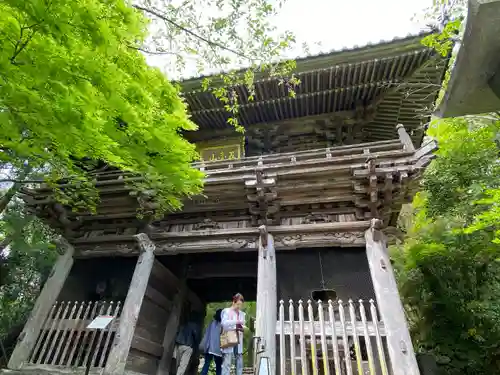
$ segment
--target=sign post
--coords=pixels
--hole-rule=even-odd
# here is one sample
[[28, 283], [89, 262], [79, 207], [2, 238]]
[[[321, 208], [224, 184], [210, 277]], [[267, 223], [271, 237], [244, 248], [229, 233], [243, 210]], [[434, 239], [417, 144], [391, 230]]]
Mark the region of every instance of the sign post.
[[[115, 318], [114, 316], [104, 315], [100, 315], [95, 318], [86, 328], [86, 329], [95, 330], [105, 330]], [[94, 354], [96, 349], [98, 349], [96, 344], [94, 348], [91, 347], [90, 350], [89, 356], [89, 360], [86, 367], [85, 375], [89, 374], [93, 359]]]

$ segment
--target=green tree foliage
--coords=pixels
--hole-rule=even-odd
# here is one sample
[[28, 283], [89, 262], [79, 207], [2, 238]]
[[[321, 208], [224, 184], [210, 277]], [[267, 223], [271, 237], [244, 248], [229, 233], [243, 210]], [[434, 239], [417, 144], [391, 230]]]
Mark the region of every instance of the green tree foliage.
[[[90, 187], [92, 182], [86, 172], [96, 160], [129, 172], [139, 174], [145, 179], [139, 187], [153, 189], [162, 210], [180, 207], [180, 196], [198, 193], [201, 188], [201, 173], [191, 168], [190, 163], [196, 156], [195, 148], [179, 135], [179, 131], [197, 129], [188, 119], [185, 106], [176, 89], [159, 70], [148, 67], [141, 53], [126, 46], [144, 39], [147, 23], [141, 13], [119, 0], [107, 2], [96, 1], [29, 0], [8, 0], [0, 3], [0, 25], [2, 45], [0, 51], [0, 137], [2, 144], [1, 162], [19, 166], [20, 162], [29, 164], [32, 169], [49, 168], [51, 182], [65, 177], [83, 187]], [[62, 201], [78, 206], [73, 194], [60, 191]]]
[[126, 46], [144, 39], [148, 20], [124, 2], [35, 0], [25, 1], [8, 0], [0, 3], [0, 166], [6, 177], [0, 182], [13, 184], [3, 186], [0, 203], [1, 276], [0, 293], [0, 335], [22, 321], [36, 297], [56, 254], [54, 247], [50, 245], [51, 234], [38, 220], [24, 212], [22, 204], [16, 197], [21, 185], [42, 173], [49, 184], [63, 178], [83, 189], [85, 193], [76, 195], [70, 190], [58, 190], [58, 199], [78, 209], [92, 201], [92, 179], [86, 172], [98, 161], [144, 177], [138, 188], [156, 190], [160, 210], [180, 207], [180, 196], [198, 193], [201, 188], [201, 173], [191, 168], [190, 163], [196, 155], [194, 148], [179, 135], [180, 130], [196, 129], [189, 120], [177, 90], [158, 70], [148, 67], [142, 54]]
[[[254, 77], [262, 74], [283, 77], [282, 82], [293, 92], [293, 86], [299, 82], [290, 75], [285, 83], [284, 78], [294, 66], [293, 62], [278, 63], [273, 60], [294, 43], [291, 33], [277, 34], [269, 21], [277, 10], [263, 0], [240, 1], [226, 0], [178, 2], [138, 1], [134, 8], [125, 0], [7, 0], [0, 3], [0, 179], [0, 256], [1, 276], [0, 291], [1, 319], [0, 335], [27, 313], [57, 252], [50, 244], [55, 236], [44, 225], [23, 210], [23, 204], [17, 197], [21, 187], [43, 180], [54, 188], [58, 200], [76, 209], [91, 208], [98, 198], [88, 171], [100, 163], [119, 168], [133, 176], [140, 176], [142, 180], [126, 180], [135, 189], [153, 196], [158, 214], [181, 207], [182, 197], [201, 193], [203, 175], [189, 164], [197, 157], [194, 147], [180, 136], [181, 132], [195, 130], [196, 126], [189, 119], [179, 91], [160, 71], [147, 65], [144, 55], [161, 55], [180, 76], [187, 68], [185, 61], [195, 59], [194, 71], [213, 69], [227, 71], [244, 62], [250, 68], [238, 73], [221, 73], [215, 81], [204, 80], [202, 89], [212, 90], [233, 115], [232, 123], [237, 129], [238, 98], [233, 95], [232, 85], [243, 83], [252, 92]], [[57, 189], [54, 183], [61, 179], [75, 185], [75, 189]], [[223, 90], [218, 83], [224, 83], [230, 87]]]
[[38, 219], [25, 213], [22, 208], [22, 203], [16, 199], [5, 212], [1, 230], [12, 236], [9, 248], [14, 250], [8, 252], [8, 262], [0, 263], [1, 270], [0, 281], [0, 337], [6, 335], [10, 326], [23, 323], [27, 310], [31, 307], [43, 284], [50, 273], [57, 251], [51, 241], [53, 233], [40, 223]]
[[[294, 34], [287, 30], [277, 30], [272, 21], [285, 1], [253, 0], [205, 0], [171, 1], [167, 3], [161, 0], [137, 0], [135, 7], [143, 12], [151, 20], [153, 32], [145, 42], [135, 46], [152, 58], [167, 57], [161, 60], [166, 70], [174, 73], [188, 69], [191, 76], [212, 73], [216, 74], [203, 80], [202, 89], [211, 91], [224, 105], [227, 111], [232, 114], [227, 121], [239, 131], [244, 131], [238, 121], [239, 99], [234, 89], [234, 85], [244, 85], [248, 89], [248, 101], [254, 100], [256, 95], [254, 84], [255, 78], [278, 77], [280, 85], [284, 86], [289, 95], [295, 96], [295, 87], [301, 82], [293, 74], [295, 60], [283, 60], [284, 54], [292, 48], [295, 42]], [[242, 67], [241, 71], [234, 70]]]
[[[405, 244], [393, 252], [402, 294], [405, 301], [415, 343], [418, 351], [433, 353], [439, 361], [442, 374], [489, 374], [500, 373], [500, 279], [500, 247], [495, 241], [495, 224], [498, 231], [500, 216], [495, 216], [497, 202], [492, 202], [491, 191], [497, 191], [500, 184], [499, 148], [494, 139], [500, 129], [500, 121], [477, 119], [446, 119], [432, 123], [429, 134], [437, 139], [440, 145], [438, 156], [425, 173], [422, 192], [418, 194], [413, 203], [413, 217]], [[491, 218], [491, 225], [486, 225], [483, 218]]]

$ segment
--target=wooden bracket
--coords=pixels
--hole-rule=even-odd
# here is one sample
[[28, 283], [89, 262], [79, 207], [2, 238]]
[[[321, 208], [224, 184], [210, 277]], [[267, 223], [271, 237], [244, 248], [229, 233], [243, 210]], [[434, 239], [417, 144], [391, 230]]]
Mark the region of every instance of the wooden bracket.
[[381, 230], [383, 225], [383, 221], [379, 219], [375, 218], [372, 218], [370, 222], [370, 231], [371, 231], [373, 235], [373, 239], [375, 242], [379, 242], [383, 241], [384, 237], [384, 235]]
[[134, 236], [134, 237], [138, 245], [139, 249], [141, 253], [146, 252], [154, 252], [154, 251], [156, 247], [155, 245], [150, 239], [146, 233], [140, 233], [135, 235]]
[[209, 230], [222, 229], [221, 225], [217, 222], [209, 218], [205, 218], [200, 222], [194, 225], [193, 230]]
[[263, 163], [261, 159], [259, 159], [258, 165], [255, 169], [255, 179], [246, 181], [245, 185], [247, 192], [247, 198], [249, 205], [249, 210], [252, 217], [252, 226], [271, 224], [277, 221], [276, 214], [279, 210], [278, 200], [277, 202], [278, 194], [275, 189], [276, 185], [276, 178], [268, 178], [263, 171]]
[[59, 238], [55, 240], [56, 246], [57, 244], [59, 254], [61, 255], [67, 252], [68, 251], [72, 251], [72, 245], [63, 237], [59, 237]]
[[399, 138], [402, 144], [404, 149], [407, 151], [414, 151], [415, 149], [410, 136], [407, 132], [403, 124], [399, 124], [395, 127], [398, 133]]
[[267, 228], [265, 225], [261, 225], [259, 228], [260, 235], [260, 239], [263, 247], [267, 250], [265, 250], [267, 253], [268, 237], [268, 233]]

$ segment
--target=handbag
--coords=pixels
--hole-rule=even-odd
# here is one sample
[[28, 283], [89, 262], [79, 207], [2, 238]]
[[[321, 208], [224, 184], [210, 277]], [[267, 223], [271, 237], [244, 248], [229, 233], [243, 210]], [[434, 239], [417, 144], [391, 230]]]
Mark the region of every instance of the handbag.
[[233, 347], [238, 345], [239, 343], [239, 335], [237, 331], [236, 330], [224, 331], [221, 326], [220, 345], [221, 349], [223, 349]]
[[237, 332], [238, 331], [232, 330], [230, 331], [223, 331], [221, 334], [220, 339], [220, 343], [221, 349], [223, 349], [233, 347], [239, 344], [239, 336]]

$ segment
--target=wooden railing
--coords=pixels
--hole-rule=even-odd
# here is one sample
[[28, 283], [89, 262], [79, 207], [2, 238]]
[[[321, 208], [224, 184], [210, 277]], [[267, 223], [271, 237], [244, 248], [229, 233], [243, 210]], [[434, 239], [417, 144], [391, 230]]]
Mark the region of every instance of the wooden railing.
[[[83, 301], [81, 302], [57, 302], [52, 308], [43, 326], [29, 361], [29, 366], [54, 366], [92, 368], [104, 368], [118, 324], [122, 303], [110, 301]], [[103, 330], [87, 329], [92, 320], [101, 315], [110, 315], [116, 317], [110, 325]]]
[[[388, 366], [385, 345], [385, 328], [383, 323], [378, 320], [376, 307], [373, 300], [366, 302], [361, 300], [356, 303], [350, 300], [346, 304], [339, 300], [325, 303], [308, 301], [306, 307], [301, 300], [296, 305], [292, 300], [286, 308], [284, 302], [280, 300], [279, 315], [276, 331], [278, 340], [279, 364], [277, 371], [280, 375], [365, 375], [388, 375]], [[289, 310], [286, 318], [285, 310]]]
[[240, 159], [229, 160], [229, 159], [213, 161], [202, 161], [193, 163], [193, 167], [209, 172], [215, 170], [247, 168], [254, 168], [260, 161], [265, 165], [284, 164], [292, 162], [295, 163], [329, 158], [363, 154], [367, 148], [372, 152], [403, 151], [403, 145], [399, 139], [390, 140], [330, 147], [300, 151], [280, 153], [256, 156], [245, 157]]
[[[289, 166], [295, 166], [328, 163], [348, 163], [364, 162], [367, 156], [366, 152], [368, 151], [379, 158], [384, 157], [389, 158], [411, 156], [414, 151], [409, 151], [404, 149], [403, 145], [399, 139], [331, 147], [310, 150], [245, 157], [238, 159], [229, 159], [214, 161], [201, 161], [192, 163], [192, 166], [205, 172], [210, 175], [217, 174], [228, 174], [248, 171], [252, 171], [261, 163], [267, 168], [281, 168]], [[130, 180], [134, 178], [141, 179], [128, 172], [118, 171], [103, 171], [99, 172], [92, 172], [99, 175], [99, 180], [96, 186], [105, 185], [109, 185], [110, 181], [124, 179]]]

